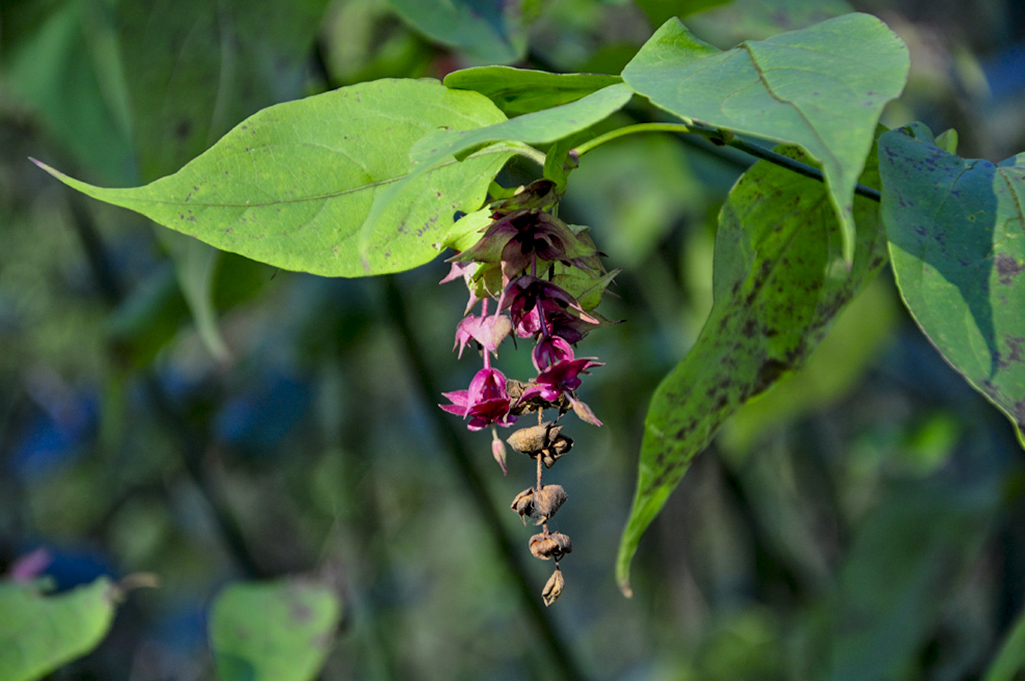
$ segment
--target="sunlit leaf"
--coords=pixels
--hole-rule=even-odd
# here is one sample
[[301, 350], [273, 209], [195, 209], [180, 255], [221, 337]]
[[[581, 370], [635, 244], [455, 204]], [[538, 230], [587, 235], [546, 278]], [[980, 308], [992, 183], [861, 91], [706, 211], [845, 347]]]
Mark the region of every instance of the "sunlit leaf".
[[892, 131], [880, 138], [880, 169], [884, 184], [882, 208], [897, 283], [909, 311], [946, 360], [976, 388], [1012, 420], [1022, 440], [1025, 426], [1025, 280], [1021, 277], [1025, 267], [1025, 153], [996, 164], [983, 160], [964, 159], [936, 146], [930, 132], [919, 123], [903, 129]]
[[209, 626], [211, 646], [220, 681], [305, 681], [315, 678], [330, 651], [341, 615], [342, 605], [336, 594], [322, 584], [296, 579], [284, 579], [266, 583], [234, 583], [219, 594], [212, 607]]
[[444, 131], [425, 137], [414, 145], [410, 155], [414, 161], [430, 166], [439, 159], [454, 155], [490, 142], [507, 141], [530, 143], [550, 143], [596, 124], [622, 108], [632, 97], [633, 91], [624, 83], [615, 83], [570, 103], [527, 114], [485, 127], [460, 131]]
[[[725, 419], [750, 398], [763, 392], [781, 377], [801, 367], [824, 336], [832, 319], [885, 262], [885, 242], [878, 220], [878, 204], [857, 196], [855, 202], [859, 238], [850, 270], [842, 258], [841, 231], [824, 185], [764, 161], [757, 163], [736, 183], [722, 210], [715, 248], [713, 281], [714, 305], [699, 337], [689, 354], [665, 377], [652, 398], [645, 421], [635, 499], [621, 542], [617, 563], [617, 581], [625, 593], [629, 593], [629, 566], [641, 537], [687, 471], [694, 456], [704, 449]], [[870, 185], [878, 184], [873, 156], [862, 179]], [[795, 148], [781, 148], [789, 156], [806, 160]]]
[[853, 254], [855, 224], [852, 207], [855, 185], [872, 146], [876, 124], [885, 104], [900, 94], [907, 78], [909, 62], [906, 46], [883, 22], [867, 14], [850, 14], [804, 29], [781, 34], [760, 42], [748, 42], [724, 52], [695, 38], [679, 20], [672, 19], [661, 27], [623, 71], [623, 79], [638, 93], [648, 97], [654, 104], [678, 116], [738, 132], [796, 144], [821, 163], [830, 191], [829, 196], [843, 228], [843, 256], [849, 261]]
[[448, 161], [408, 183], [367, 231], [363, 227], [377, 193], [410, 173], [409, 149], [415, 142], [441, 125], [457, 130], [493, 124], [505, 118], [488, 99], [476, 93], [450, 90], [435, 81], [384, 80], [353, 86], [265, 109], [238, 125], [216, 145], [176, 173], [139, 188], [108, 189], [92, 186], [45, 168], [67, 184], [92, 197], [142, 213], [161, 224], [223, 249], [283, 268], [333, 276], [360, 276], [405, 270], [427, 262], [438, 253], [432, 245], [441, 240], [457, 213], [479, 209], [491, 180], [510, 155], [506, 151], [460, 162]]
[[44, 596], [33, 586], [10, 583], [0, 583], [0, 679], [7, 681], [30, 681], [41, 678], [63, 665], [87, 653], [97, 646], [109, 630], [115, 611], [114, 595], [115, 587], [104, 577], [92, 583], [58, 595]]
[[474, 90], [490, 98], [504, 113], [510, 117], [554, 107], [571, 102], [610, 85], [622, 82], [621, 76], [579, 73], [561, 74], [504, 66], [487, 66], [464, 69], [448, 74], [443, 82], [449, 88]]

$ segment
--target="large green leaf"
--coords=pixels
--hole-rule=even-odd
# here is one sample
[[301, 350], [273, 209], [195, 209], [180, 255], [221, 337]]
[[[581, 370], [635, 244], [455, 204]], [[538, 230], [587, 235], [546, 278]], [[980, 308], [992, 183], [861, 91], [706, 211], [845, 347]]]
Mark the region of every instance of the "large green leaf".
[[623, 107], [633, 95], [633, 91], [624, 83], [615, 83], [570, 103], [524, 115], [485, 127], [460, 131], [456, 130], [441, 131], [425, 137], [414, 145], [411, 151], [411, 158], [417, 163], [430, 167], [442, 159], [491, 142], [508, 141], [530, 143], [550, 143], [592, 126], [606, 118]]
[[748, 42], [724, 52], [695, 38], [679, 20], [672, 19], [661, 27], [623, 71], [623, 79], [638, 93], [648, 97], [654, 104], [678, 116], [739, 132], [796, 144], [820, 162], [829, 187], [829, 196], [843, 227], [843, 255], [849, 261], [853, 254], [855, 221], [851, 208], [856, 184], [872, 145], [877, 122], [884, 105], [901, 93], [909, 70], [907, 47], [883, 22], [866, 14], [849, 14], [808, 28], [781, 34], [760, 42]]
[[296, 579], [285, 579], [266, 583], [234, 583], [220, 593], [212, 607], [209, 626], [211, 644], [219, 681], [306, 681], [316, 676], [330, 651], [341, 615], [342, 605], [336, 594], [327, 587], [313, 582]]
[[877, 278], [869, 285], [836, 317], [831, 331], [802, 368], [787, 380], [781, 380], [761, 398], [748, 402], [733, 415], [724, 426], [717, 441], [720, 450], [742, 455], [754, 450], [764, 437], [805, 414], [819, 412], [832, 406], [864, 378], [865, 374], [891, 340], [900, 318], [900, 306], [893, 294], [892, 284]]
[[110, 189], [96, 187], [43, 167], [72, 187], [92, 197], [142, 213], [161, 224], [228, 251], [283, 268], [333, 276], [360, 276], [400, 271], [426, 263], [438, 253], [432, 244], [439, 242], [453, 222], [455, 211], [475, 211], [484, 199], [489, 182], [509, 157], [508, 152], [488, 154], [459, 163], [450, 160], [412, 180], [384, 208], [370, 230], [363, 227], [377, 194], [410, 173], [409, 148], [440, 125], [458, 130], [490, 125], [505, 119], [489, 100], [478, 93], [449, 90], [436, 81], [383, 80], [366, 83], [267, 108], [241, 123], [209, 150], [174, 174], [138, 188]]
[[115, 613], [114, 596], [117, 590], [107, 579], [101, 578], [92, 583], [58, 595], [44, 596], [33, 586], [0, 582], [0, 679], [7, 681], [30, 681], [41, 678], [61, 666], [85, 654], [97, 646], [109, 629]]
[[501, 3], [490, 0], [388, 0], [389, 4], [411, 25], [434, 40], [465, 51], [485, 62], [506, 63], [520, 60], [525, 53], [527, 42], [522, 9], [528, 0], [505, 0]]
[[[840, 229], [824, 185], [763, 161], [751, 167], [733, 188], [721, 212], [715, 248], [713, 280], [714, 306], [692, 350], [661, 382], [650, 403], [642, 442], [636, 496], [619, 548], [616, 577], [622, 590], [629, 595], [629, 566], [642, 535], [685, 474], [694, 456], [705, 448], [725, 419], [751, 398], [763, 392], [777, 380], [800, 367], [825, 335], [829, 322], [885, 262], [885, 241], [878, 219], [878, 204], [859, 197], [855, 199], [854, 211], [859, 229], [854, 258], [849, 270], [842, 256]], [[862, 179], [870, 185], [878, 185], [874, 156], [870, 158]], [[784, 154], [807, 162], [808, 158], [792, 147], [782, 147]]]
[[1025, 445], [1025, 306], [1025, 253], [1025, 153], [995, 165], [985, 160], [963, 159], [938, 147], [929, 130], [919, 123], [880, 137], [881, 172], [884, 184], [882, 207], [897, 284], [912, 316], [949, 363], [988, 399], [1010, 417]]
[[579, 73], [561, 74], [504, 66], [485, 66], [465, 69], [449, 73], [443, 82], [449, 88], [474, 90], [488, 97], [507, 115], [511, 117], [542, 110], [569, 103], [607, 86], [622, 82], [621, 76]]
[[463, 130], [444, 129], [425, 136], [413, 145], [409, 155], [415, 167], [405, 178], [380, 192], [365, 221], [361, 238], [377, 228], [386, 207], [399, 195], [409, 191], [407, 185], [419, 181], [420, 176], [431, 171], [446, 160], [453, 157], [462, 158], [472, 149], [494, 142], [531, 143], [549, 143], [566, 137], [600, 122], [625, 105], [634, 94], [626, 84], [617, 83], [590, 94], [576, 101], [549, 109], [526, 114], [485, 127]]

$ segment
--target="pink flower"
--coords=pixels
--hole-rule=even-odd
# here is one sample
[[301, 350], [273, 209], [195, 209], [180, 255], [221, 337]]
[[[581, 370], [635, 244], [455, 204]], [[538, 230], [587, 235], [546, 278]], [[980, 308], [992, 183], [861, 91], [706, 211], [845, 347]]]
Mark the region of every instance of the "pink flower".
[[477, 342], [487, 351], [497, 355], [497, 348], [505, 337], [510, 333], [512, 326], [508, 316], [497, 314], [489, 316], [483, 316], [470, 315], [463, 318], [457, 327], [454, 349], [459, 348], [458, 358], [460, 358], [465, 347], [472, 339]]
[[508, 426], [515, 422], [516, 417], [509, 413], [513, 402], [506, 389], [506, 377], [497, 369], [486, 368], [479, 371], [472, 380], [468, 389], [443, 394], [452, 404], [439, 406], [445, 411], [470, 419], [467, 427], [471, 430], [480, 430], [490, 424]]
[[548, 402], [556, 402], [563, 393], [570, 395], [581, 385], [580, 374], [588, 374], [588, 369], [604, 365], [604, 363], [595, 361], [595, 357], [575, 359], [558, 361], [541, 372], [535, 380], [533, 385], [525, 390], [520, 400], [528, 399], [535, 395], [539, 395]]
[[537, 371], [542, 372], [554, 364], [568, 360], [574, 360], [574, 353], [569, 343], [564, 339], [558, 336], [545, 336], [539, 339], [532, 352], [532, 361]]
[[506, 287], [499, 305], [500, 310], [509, 309], [512, 322], [518, 336], [525, 338], [531, 337], [539, 331], [545, 335], [553, 335], [552, 331], [545, 333], [546, 326], [550, 321], [556, 324], [561, 333], [553, 334], [562, 336], [572, 343], [579, 341], [591, 329], [601, 325], [601, 320], [592, 314], [585, 312], [573, 296], [555, 284], [529, 275], [525, 275], [515, 279]]

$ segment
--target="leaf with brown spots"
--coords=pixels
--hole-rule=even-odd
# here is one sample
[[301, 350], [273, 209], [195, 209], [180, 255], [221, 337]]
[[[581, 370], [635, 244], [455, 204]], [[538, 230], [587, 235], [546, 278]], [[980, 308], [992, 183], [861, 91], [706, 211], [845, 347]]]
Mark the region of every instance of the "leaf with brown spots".
[[307, 681], [316, 677], [327, 657], [341, 616], [342, 605], [337, 595], [326, 586], [310, 581], [294, 578], [262, 583], [242, 582], [231, 584], [218, 595], [212, 607], [209, 626], [211, 645], [220, 681]]
[[995, 164], [985, 160], [964, 159], [938, 147], [930, 131], [920, 123], [885, 134], [880, 140], [880, 169], [884, 185], [882, 208], [896, 280], [902, 296], [913, 317], [942, 355], [967, 381], [1009, 417], [1016, 426], [1020, 442], [1025, 443], [1025, 275], [1025, 153]]
[[[853, 203], [858, 232], [851, 269], [844, 264], [842, 232], [825, 185], [766, 162], [758, 162], [736, 183], [722, 209], [715, 247], [713, 283], [715, 302], [700, 335], [687, 357], [670, 372], [655, 391], [646, 417], [635, 500], [621, 541], [617, 563], [617, 580], [624, 593], [630, 595], [629, 567], [641, 537], [683, 477], [695, 455], [706, 447], [726, 418], [748, 401], [800, 367], [825, 335], [829, 322], [885, 263], [885, 243], [878, 217], [878, 204], [858, 196]], [[879, 186], [874, 154], [868, 160], [860, 181], [870, 186]], [[780, 147], [780, 152], [807, 163], [812, 161], [793, 147]]]

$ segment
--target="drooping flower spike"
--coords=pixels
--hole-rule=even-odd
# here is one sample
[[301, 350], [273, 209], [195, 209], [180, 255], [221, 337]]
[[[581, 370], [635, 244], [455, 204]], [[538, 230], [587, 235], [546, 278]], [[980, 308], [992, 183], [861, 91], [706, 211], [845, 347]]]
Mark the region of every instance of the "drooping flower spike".
[[[576, 358], [573, 346], [593, 330], [612, 323], [592, 311], [618, 271], [605, 272], [599, 253], [584, 228], [572, 228], [553, 215], [559, 196], [555, 183], [541, 179], [512, 196], [491, 203], [491, 224], [483, 230], [478, 242], [450, 259], [453, 265], [442, 283], [462, 278], [470, 292], [469, 302], [456, 329], [454, 350], [461, 356], [467, 345], [474, 343], [481, 351], [484, 367], [476, 373], [468, 389], [443, 393], [450, 403], [439, 407], [466, 420], [469, 430], [492, 429], [491, 456], [507, 474], [506, 447], [496, 429], [512, 425], [521, 416], [538, 412], [538, 425], [520, 428], [505, 440], [513, 449], [536, 460], [536, 486], [518, 494], [511, 507], [523, 518], [530, 516], [543, 531], [530, 538], [529, 549], [537, 558], [555, 561], [556, 567], [541, 596], [548, 606], [564, 591], [565, 580], [558, 562], [573, 550], [569, 536], [549, 530], [548, 522], [567, 498], [562, 486], [542, 484], [542, 469], [550, 468], [571, 449], [574, 441], [562, 432], [561, 417], [571, 409], [582, 420], [598, 427], [603, 424], [576, 394], [589, 370], [604, 365], [594, 357]], [[490, 363], [504, 339], [511, 334], [534, 342], [530, 357], [538, 375], [529, 381], [510, 380]], [[555, 421], [543, 421], [547, 410], [558, 410]], [[494, 314], [489, 314], [489, 301], [498, 299]], [[480, 314], [470, 314], [477, 302], [481, 302]]]

